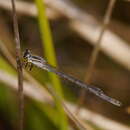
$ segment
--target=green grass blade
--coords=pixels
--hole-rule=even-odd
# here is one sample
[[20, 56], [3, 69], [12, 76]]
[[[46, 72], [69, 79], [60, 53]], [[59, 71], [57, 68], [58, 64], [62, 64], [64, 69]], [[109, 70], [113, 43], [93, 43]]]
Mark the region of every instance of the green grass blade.
[[[43, 0], [35, 0], [38, 12], [38, 16], [40, 29], [42, 41], [44, 49], [45, 55], [47, 59], [47, 60], [51, 65], [55, 66], [57, 65], [56, 60], [55, 52], [53, 44], [53, 42], [50, 29], [47, 17], [46, 16], [45, 10], [45, 6], [43, 2]], [[61, 130], [66, 130], [68, 129], [67, 120], [66, 116], [60, 103], [57, 99], [56, 101], [56, 105], [58, 110], [58, 115], [56, 115], [60, 117], [59, 120], [59, 125], [61, 126], [59, 126]], [[61, 88], [61, 84], [59, 79], [55, 74], [49, 73], [49, 75], [51, 82], [54, 87], [56, 91], [59, 95], [60, 96], [63, 98], [62, 90]]]

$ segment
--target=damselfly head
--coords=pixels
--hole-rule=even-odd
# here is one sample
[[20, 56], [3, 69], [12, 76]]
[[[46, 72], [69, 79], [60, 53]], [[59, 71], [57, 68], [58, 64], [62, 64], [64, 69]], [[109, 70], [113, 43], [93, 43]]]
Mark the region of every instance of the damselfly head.
[[31, 55], [31, 53], [29, 49], [26, 49], [23, 54], [23, 58], [26, 59], [28, 59]]

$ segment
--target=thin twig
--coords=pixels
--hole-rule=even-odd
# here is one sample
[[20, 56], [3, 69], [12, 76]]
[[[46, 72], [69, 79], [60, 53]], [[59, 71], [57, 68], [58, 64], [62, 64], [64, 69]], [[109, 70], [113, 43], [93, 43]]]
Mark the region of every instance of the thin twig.
[[91, 127], [83, 122], [77, 118], [75, 114], [70, 112], [70, 111], [65, 104], [65, 102], [63, 100], [56, 92], [53, 88], [54, 87], [50, 87], [48, 84], [48, 88], [50, 92], [52, 95], [53, 96], [58, 100], [59, 100], [59, 101], [62, 105], [64, 109], [69, 116], [72, 121], [74, 122], [78, 129], [79, 128], [81, 130], [93, 130], [92, 127]]
[[[104, 35], [110, 21], [112, 13], [116, 0], [110, 0], [108, 7], [105, 14], [103, 22], [101, 31], [98, 39], [93, 51], [91, 56], [90, 57], [89, 64], [86, 72], [85, 81], [85, 83], [86, 81], [89, 85], [91, 81], [91, 77], [94, 71], [95, 64], [100, 50], [100, 46]], [[79, 112], [80, 106], [84, 103], [85, 97], [85, 93], [87, 92], [82, 89], [80, 93], [80, 97], [78, 102], [79, 106], [77, 109], [77, 113]]]
[[19, 33], [18, 24], [17, 20], [16, 9], [14, 0], [11, 0], [12, 4], [13, 21], [14, 33], [16, 48], [16, 60], [17, 64], [18, 78], [18, 88], [19, 104], [19, 126], [18, 125], [19, 130], [23, 130], [24, 113], [24, 101], [23, 86], [23, 74], [22, 70], [21, 55], [20, 40]]

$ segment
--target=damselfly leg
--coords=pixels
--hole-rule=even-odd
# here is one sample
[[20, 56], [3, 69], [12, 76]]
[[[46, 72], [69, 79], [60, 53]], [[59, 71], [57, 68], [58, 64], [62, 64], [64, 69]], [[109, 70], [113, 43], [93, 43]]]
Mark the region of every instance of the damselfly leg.
[[26, 68], [31, 71], [33, 67], [33, 64], [30, 62], [25, 62], [24, 60], [23, 65], [23, 67]]
[[25, 63], [24, 61], [24, 68], [27, 68], [28, 64], [28, 62]]
[[33, 67], [33, 66], [32, 62], [29, 67], [30, 67], [29, 70], [31, 71]]

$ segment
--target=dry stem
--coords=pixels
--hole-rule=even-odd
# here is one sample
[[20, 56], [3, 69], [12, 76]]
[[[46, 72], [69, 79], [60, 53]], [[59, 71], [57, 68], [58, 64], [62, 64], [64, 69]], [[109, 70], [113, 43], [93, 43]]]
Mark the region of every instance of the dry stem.
[[[105, 14], [101, 30], [99, 37], [93, 51], [91, 56], [90, 57], [89, 64], [86, 72], [85, 81], [85, 83], [86, 81], [89, 85], [91, 81], [92, 72], [93, 73], [96, 61], [99, 53], [102, 40], [108, 25], [109, 24], [112, 13], [116, 0], [110, 0], [108, 7]], [[78, 102], [79, 106], [77, 109], [77, 114], [79, 110], [81, 105], [83, 105], [85, 98], [85, 91], [82, 89], [80, 93], [80, 97]]]
[[24, 114], [24, 101], [23, 86], [23, 74], [22, 70], [21, 55], [20, 42], [19, 31], [18, 26], [16, 13], [15, 4], [14, 0], [11, 0], [12, 4], [13, 21], [14, 33], [15, 37], [16, 51], [16, 60], [17, 64], [18, 78], [18, 88], [19, 104], [19, 127], [18, 125], [19, 130], [23, 130], [23, 126]]

